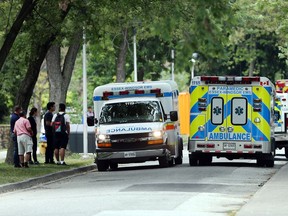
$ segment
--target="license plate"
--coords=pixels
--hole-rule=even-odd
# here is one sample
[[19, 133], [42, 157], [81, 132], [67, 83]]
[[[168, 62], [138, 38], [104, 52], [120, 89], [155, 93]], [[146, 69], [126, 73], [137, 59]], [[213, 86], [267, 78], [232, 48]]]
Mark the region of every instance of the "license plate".
[[124, 152], [124, 158], [132, 158], [136, 157], [136, 152], [131, 152], [133, 151], [129, 152]]
[[236, 150], [236, 143], [224, 143], [223, 145], [223, 149], [226, 150]]

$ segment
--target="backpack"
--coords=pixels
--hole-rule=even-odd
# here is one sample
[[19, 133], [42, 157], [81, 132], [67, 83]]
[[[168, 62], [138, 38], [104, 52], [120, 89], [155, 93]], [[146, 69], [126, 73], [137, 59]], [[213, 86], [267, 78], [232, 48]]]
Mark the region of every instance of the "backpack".
[[65, 113], [61, 114], [57, 113], [57, 115], [55, 119], [53, 124], [53, 128], [55, 133], [66, 133], [66, 127], [65, 116], [64, 118]]

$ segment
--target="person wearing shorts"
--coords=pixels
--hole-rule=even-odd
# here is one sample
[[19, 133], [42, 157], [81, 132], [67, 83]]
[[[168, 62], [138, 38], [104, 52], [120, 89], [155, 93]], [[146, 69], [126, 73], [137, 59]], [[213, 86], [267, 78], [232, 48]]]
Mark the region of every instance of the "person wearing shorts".
[[55, 120], [58, 114], [63, 115], [65, 120], [66, 130], [62, 133], [58, 133], [54, 131], [54, 148], [55, 146], [54, 154], [57, 161], [57, 165], [67, 165], [64, 160], [65, 156], [65, 152], [68, 144], [70, 131], [70, 117], [69, 115], [65, 113], [66, 107], [66, 105], [62, 103], [60, 103], [59, 106], [59, 113], [54, 115], [51, 122], [52, 126], [55, 124]]
[[[15, 135], [17, 136], [18, 150], [19, 160], [22, 167], [29, 168], [28, 163], [31, 157], [32, 148], [33, 144], [32, 138], [33, 132], [31, 128], [31, 125], [28, 119], [26, 119], [26, 113], [23, 111], [19, 113], [20, 118], [15, 122], [14, 131]], [[24, 159], [24, 155], [25, 153], [25, 157]]]

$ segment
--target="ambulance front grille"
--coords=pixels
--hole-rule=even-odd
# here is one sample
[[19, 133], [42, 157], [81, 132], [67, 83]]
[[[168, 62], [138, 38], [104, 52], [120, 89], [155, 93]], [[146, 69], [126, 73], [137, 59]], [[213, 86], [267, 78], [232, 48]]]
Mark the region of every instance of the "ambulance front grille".
[[112, 146], [112, 148], [119, 149], [135, 149], [142, 148], [147, 146], [147, 142], [149, 135], [149, 133], [136, 133], [134, 134], [126, 134], [110, 135], [110, 139]]

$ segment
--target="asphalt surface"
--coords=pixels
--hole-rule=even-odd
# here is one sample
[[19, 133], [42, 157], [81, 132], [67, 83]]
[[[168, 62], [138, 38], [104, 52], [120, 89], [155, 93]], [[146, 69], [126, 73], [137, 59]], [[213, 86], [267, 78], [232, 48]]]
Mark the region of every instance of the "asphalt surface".
[[[288, 193], [288, 164], [286, 164], [273, 176], [252, 196], [247, 203], [242, 206], [240, 210], [236, 214], [236, 216], [251, 216], [280, 215], [288, 215], [288, 207], [286, 197]], [[96, 169], [96, 165], [90, 165], [88, 166], [82, 167], [51, 174], [43, 176], [16, 183], [0, 185], [0, 194], [21, 189], [29, 188], [29, 187], [60, 179], [61, 178], [66, 178], [74, 175], [78, 175], [87, 172], [91, 170]], [[0, 158], [6, 156], [6, 154], [0, 151]]]

